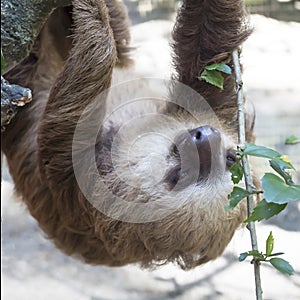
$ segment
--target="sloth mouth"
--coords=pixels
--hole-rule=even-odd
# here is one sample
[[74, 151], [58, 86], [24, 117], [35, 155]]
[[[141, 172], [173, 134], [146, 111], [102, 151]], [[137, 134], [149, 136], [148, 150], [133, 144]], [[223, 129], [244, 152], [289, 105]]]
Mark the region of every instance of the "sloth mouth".
[[[181, 190], [189, 185], [193, 183], [197, 183], [198, 184], [202, 182], [204, 182], [208, 179], [208, 175], [206, 176], [201, 175], [201, 173], [200, 169], [195, 170], [195, 167], [191, 170], [185, 170], [187, 171], [182, 170], [180, 161], [180, 157], [176, 149], [175, 154], [179, 162], [178, 164], [167, 173], [164, 179], [164, 182], [168, 184], [167, 185], [169, 190], [173, 190], [176, 186], [176, 190]], [[228, 171], [232, 165], [233, 165], [237, 162], [237, 158], [236, 153], [234, 150], [228, 150], [226, 153], [226, 164], [225, 169]], [[195, 172], [197, 172], [198, 176], [196, 180], [192, 180], [195, 179]], [[181, 184], [177, 186], [178, 182], [182, 179], [182, 183]], [[193, 175], [189, 176], [189, 173], [194, 173], [194, 177]], [[186, 179], [183, 178], [186, 177]], [[210, 173], [209, 171], [208, 174]], [[193, 179], [190, 178], [192, 177]]]

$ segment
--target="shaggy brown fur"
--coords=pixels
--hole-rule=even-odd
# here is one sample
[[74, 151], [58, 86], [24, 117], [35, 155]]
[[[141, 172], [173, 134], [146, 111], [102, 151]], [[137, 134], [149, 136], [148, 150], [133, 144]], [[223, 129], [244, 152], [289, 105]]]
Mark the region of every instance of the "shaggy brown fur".
[[[177, 74], [177, 79], [195, 90], [201, 94], [220, 117], [233, 125], [237, 125], [235, 111], [236, 113], [236, 101], [235, 80], [234, 76], [226, 75], [224, 85], [224, 89], [221, 93], [220, 89], [197, 78], [208, 64], [226, 62], [233, 70], [232, 51], [240, 46], [247, 38], [251, 33], [247, 18], [243, 1], [196, 0], [189, 1], [184, 1], [181, 9], [178, 14], [173, 34], [174, 64]], [[253, 116], [249, 116], [248, 123], [247, 139], [252, 140]]]
[[[175, 261], [186, 269], [194, 267], [217, 257], [222, 253], [236, 229], [245, 217], [245, 206], [242, 205], [229, 214], [223, 209], [227, 198], [228, 190], [222, 191], [224, 183], [221, 178], [217, 178], [215, 185], [210, 187], [211, 193], [200, 186], [193, 201], [173, 213], [158, 221], [143, 224], [122, 222], [108, 217], [97, 210], [85, 199], [75, 179], [72, 160], [72, 142], [75, 128], [84, 108], [97, 95], [110, 86], [113, 69], [118, 62], [122, 66], [128, 65], [129, 41], [128, 20], [122, 3], [118, 1], [88, 0], [73, 0], [72, 20], [68, 9], [58, 11], [49, 19], [40, 36], [30, 57], [5, 76], [11, 81], [33, 89], [34, 101], [20, 112], [3, 135], [2, 149], [6, 156], [17, 190], [22, 196], [30, 212], [37, 220], [40, 226], [59, 248], [69, 255], [79, 256], [89, 263], [116, 266], [138, 262], [145, 266]], [[179, 12], [174, 31], [174, 63], [176, 70], [175, 77], [204, 95], [212, 107], [227, 121], [229, 111], [230, 124], [234, 118], [234, 79], [231, 75], [226, 78], [225, 91], [221, 92], [217, 89], [198, 80], [197, 77], [205, 65], [213, 62], [226, 61], [231, 64], [230, 53], [242, 43], [250, 33], [246, 25], [242, 1], [230, 0], [187, 0]], [[115, 132], [113, 128], [105, 130], [95, 148], [104, 153], [97, 156], [99, 169], [105, 173], [110, 182], [117, 179], [106, 158]], [[120, 188], [124, 183], [119, 182], [117, 192], [131, 201], [140, 197], [138, 189]], [[157, 195], [143, 190], [144, 202], [153, 201]], [[74, 25], [73, 35], [69, 38], [71, 21]], [[208, 200], [199, 204], [196, 200], [205, 198]], [[87, 180], [92, 179], [92, 174], [86, 174]], [[83, 157], [88, 164], [93, 159]], [[105, 102], [101, 108], [105, 112]]]

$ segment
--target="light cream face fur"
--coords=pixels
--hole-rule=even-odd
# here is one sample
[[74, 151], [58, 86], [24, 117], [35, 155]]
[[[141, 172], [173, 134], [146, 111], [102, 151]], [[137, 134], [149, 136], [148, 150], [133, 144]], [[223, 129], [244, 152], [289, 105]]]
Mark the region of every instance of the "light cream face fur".
[[[233, 185], [226, 163], [226, 150], [237, 148], [235, 138], [229, 134], [225, 134], [225, 130], [212, 111], [208, 114], [195, 119], [184, 115], [171, 116], [163, 113], [166, 101], [156, 101], [166, 95], [159, 82], [156, 87], [149, 78], [141, 78], [142, 75], [158, 75], [162, 78], [167, 78], [172, 71], [170, 66], [169, 47], [165, 40], [159, 48], [164, 58], [160, 60], [160, 65], [151, 70], [151, 62], [146, 69], [140, 70], [145, 63], [145, 57], [143, 57], [143, 43], [139, 41], [145, 37], [138, 37], [132, 32], [134, 44], [138, 45], [135, 56], [136, 64], [126, 70], [120, 69], [114, 69], [111, 93], [107, 101], [107, 112], [105, 122], [107, 127], [114, 126], [118, 129], [112, 145], [112, 162], [115, 172], [105, 179], [111, 182], [121, 181], [126, 183], [123, 193], [128, 202], [161, 202], [172, 203], [171, 207], [178, 208], [186, 205], [187, 209], [194, 209], [192, 202], [200, 209], [211, 209], [217, 207], [223, 212], [228, 200], [227, 196], [231, 192]], [[215, 126], [221, 133], [222, 145], [215, 157], [211, 173], [207, 181], [201, 184], [195, 183], [186, 187], [180, 191], [170, 191], [164, 181], [165, 176], [177, 163], [170, 153], [176, 135], [180, 132], [190, 130], [205, 125]], [[113, 88], [122, 82], [138, 79], [136, 82], [130, 84], [128, 89]], [[144, 101], [134, 101], [141, 98], [141, 95], [146, 96], [150, 95], [149, 99]], [[142, 197], [137, 196], [138, 192], [130, 193], [130, 190], [141, 190]], [[124, 99], [128, 98], [128, 104], [124, 105]], [[164, 30], [169, 33], [169, 26]], [[152, 57], [152, 51], [147, 57]]]
[[[228, 195], [231, 191], [233, 186], [229, 170], [226, 166], [226, 154], [228, 150], [235, 148], [234, 138], [227, 134], [212, 111], [207, 114], [199, 114], [198, 120], [188, 113], [180, 113], [173, 115], [164, 113], [166, 102], [162, 97], [161, 90], [153, 88], [153, 82], [145, 78], [129, 84], [127, 99], [124, 105], [124, 85], [116, 88], [113, 87], [107, 100], [107, 112], [102, 125], [108, 130], [112, 127], [116, 130], [112, 143], [110, 152], [113, 171], [102, 178], [104, 184], [110, 192], [126, 202], [139, 204], [152, 203], [151, 209], [147, 208], [147, 221], [152, 220], [148, 218], [153, 212], [153, 220], [157, 220], [172, 214], [177, 210], [183, 209], [197, 216], [200, 211], [208, 211], [211, 216], [215, 214], [224, 219], [231, 218], [224, 208], [228, 201]], [[178, 165], [178, 161], [171, 152], [176, 136], [181, 132], [191, 130], [205, 125], [210, 125], [217, 128], [221, 134], [221, 144], [219, 148], [214, 150], [211, 171], [205, 182], [197, 182], [196, 178], [192, 183], [179, 189], [170, 189], [165, 179], [167, 174]], [[187, 153], [180, 153], [180, 157], [190, 155]], [[195, 161], [195, 169], [199, 165], [199, 161]], [[186, 176], [188, 174], [181, 174], [179, 178]], [[139, 217], [138, 224], [144, 220]], [[141, 97], [141, 95], [151, 95], [148, 97]], [[118, 95], [122, 93], [122, 98]], [[161, 211], [161, 215], [156, 211]]]
[[[118, 129], [113, 139], [111, 154], [114, 171], [108, 174], [102, 178], [104, 184], [111, 193], [118, 197], [113, 206], [115, 214], [105, 210], [106, 215], [112, 215], [122, 220], [122, 228], [130, 238], [137, 235], [150, 250], [154, 252], [160, 262], [164, 262], [165, 252], [170, 260], [178, 256], [177, 247], [181, 252], [182, 261], [175, 259], [186, 269], [215, 258], [221, 254], [237, 227], [245, 217], [245, 206], [239, 206], [229, 212], [224, 209], [228, 202], [228, 195], [233, 187], [229, 170], [226, 166], [226, 156], [227, 150], [235, 148], [234, 138], [227, 134], [222, 127], [217, 128], [221, 133], [221, 146], [215, 152], [211, 173], [205, 182], [195, 182], [178, 190], [170, 190], [165, 181], [166, 174], [175, 167], [178, 162], [171, 154], [175, 139], [178, 133], [205, 125], [215, 125], [213, 116], [206, 116], [200, 123], [184, 114], [173, 116], [160, 113], [162, 107], [153, 103], [153, 98], [127, 105], [126, 110], [112, 115], [110, 125], [115, 124]], [[111, 206], [112, 197], [109, 193], [108, 202]], [[133, 251], [132, 245], [128, 243], [126, 246]], [[96, 194], [103, 195], [103, 190], [99, 190]], [[188, 155], [184, 153], [180, 153], [181, 156]]]

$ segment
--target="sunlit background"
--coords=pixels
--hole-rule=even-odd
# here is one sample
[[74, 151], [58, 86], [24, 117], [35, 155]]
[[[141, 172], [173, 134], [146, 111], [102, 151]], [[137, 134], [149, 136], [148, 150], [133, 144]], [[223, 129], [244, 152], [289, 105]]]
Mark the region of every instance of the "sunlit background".
[[[176, 0], [125, 0], [126, 5], [127, 5], [132, 22], [134, 24], [152, 19], [168, 19], [174, 13], [176, 8], [180, 1]], [[245, 0], [246, 4], [250, 13], [258, 13], [268, 17], [271, 17], [277, 19], [289, 21], [300, 21], [300, 1], [294, 0]]]

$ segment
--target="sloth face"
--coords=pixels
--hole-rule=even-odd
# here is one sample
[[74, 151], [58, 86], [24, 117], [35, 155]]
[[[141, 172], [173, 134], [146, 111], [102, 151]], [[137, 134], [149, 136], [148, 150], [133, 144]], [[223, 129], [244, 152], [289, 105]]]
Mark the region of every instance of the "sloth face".
[[[229, 212], [224, 209], [228, 202], [228, 194], [232, 191], [233, 185], [229, 168], [235, 161], [236, 136], [235, 130], [221, 121], [203, 99], [192, 90], [179, 85], [174, 93], [168, 94], [169, 86], [163, 90], [164, 82], [147, 80], [143, 81], [127, 82], [110, 90], [106, 103], [106, 111], [101, 124], [101, 131], [97, 138], [96, 146], [90, 155], [95, 155], [97, 167], [80, 171], [78, 178], [83, 180], [80, 188], [85, 197], [97, 210], [95, 227], [99, 231], [99, 235], [114, 259], [116, 265], [138, 262], [145, 266], [175, 261], [183, 268], [191, 268], [217, 257], [221, 254], [231, 239], [234, 232], [246, 217], [246, 206], [242, 203]], [[79, 150], [95, 126], [87, 125], [78, 144]], [[89, 165], [81, 154], [78, 160], [83, 168]], [[89, 121], [99, 119], [87, 117]], [[85, 155], [86, 159], [90, 162], [90, 157]], [[185, 104], [182, 100], [188, 99]]]
[[[222, 129], [209, 125], [197, 126], [195, 121], [183, 115], [158, 117], [157, 113], [134, 118], [133, 122], [126, 122], [111, 134], [111, 147], [107, 156], [111, 157], [109, 172], [101, 172], [104, 184], [113, 195], [119, 197], [117, 202], [111, 196], [105, 205], [105, 214], [111, 216], [114, 221], [110, 220], [105, 228], [107, 236], [121, 236], [125, 231], [129, 243], [121, 239], [111, 246], [117, 249], [118, 256], [122, 254], [124, 248], [136, 255], [136, 245], [140, 245], [142, 250], [136, 261], [141, 261], [145, 265], [170, 261], [176, 261], [183, 268], [190, 268], [215, 258], [221, 254], [231, 238], [236, 229], [245, 217], [245, 207], [241, 205], [228, 213], [224, 207], [228, 201], [227, 197], [233, 188], [229, 168], [235, 161], [233, 138]], [[98, 200], [104, 192], [99, 189]], [[113, 230], [118, 225], [118, 234]], [[112, 214], [110, 208], [114, 210]]]
[[231, 149], [235, 148], [231, 138], [220, 129], [207, 125], [197, 126], [193, 121], [179, 117], [175, 118], [168, 116], [149, 115], [134, 118], [133, 122], [127, 123], [119, 128], [113, 137], [110, 152], [113, 171], [105, 176], [106, 183], [111, 185], [110, 189], [127, 201], [144, 203], [156, 201], [157, 203], [165, 201], [175, 203], [178, 207], [193, 202], [201, 206], [207, 203], [220, 203], [224, 204], [232, 188], [232, 183], [230, 178], [229, 167], [236, 162], [235, 152]]

